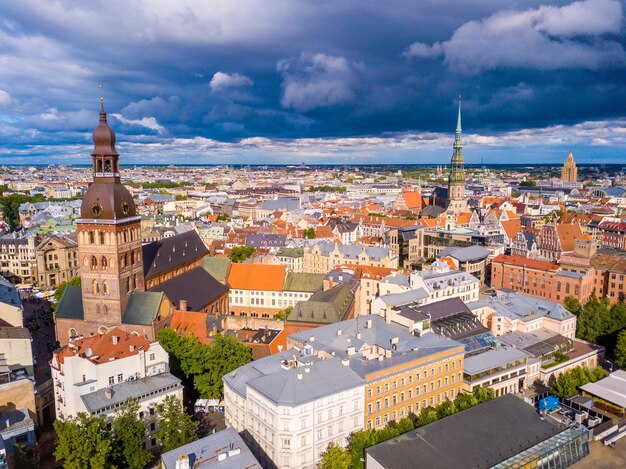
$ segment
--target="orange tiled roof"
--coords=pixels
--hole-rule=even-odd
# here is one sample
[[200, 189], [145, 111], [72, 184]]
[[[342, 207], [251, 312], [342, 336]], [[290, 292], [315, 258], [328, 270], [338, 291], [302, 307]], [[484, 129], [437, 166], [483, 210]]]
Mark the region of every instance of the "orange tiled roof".
[[286, 272], [286, 267], [282, 265], [252, 264], [244, 264], [236, 263], [231, 266], [230, 273], [228, 279], [231, 289], [235, 289], [265, 291], [281, 291], [283, 286]]
[[375, 279], [379, 280], [389, 275], [397, 270], [392, 268], [369, 266], [364, 265], [346, 264], [341, 265], [336, 268], [340, 270], [344, 268], [351, 270], [357, 278]]
[[438, 259], [441, 261], [446, 262], [451, 270], [457, 270], [458, 268], [458, 267], [453, 259], [449, 257], [442, 257]]
[[459, 214], [456, 219], [456, 224], [461, 225], [466, 225], [470, 222], [472, 214], [469, 212], [462, 212], [464, 213], [459, 213]]
[[516, 219], [502, 221], [501, 224], [506, 234], [509, 239], [513, 239], [521, 229], [521, 222], [519, 218], [514, 218]]
[[580, 225], [576, 223], [570, 224], [560, 224], [556, 225], [557, 232], [560, 240], [563, 251], [572, 251], [574, 248], [574, 243], [575, 239], [582, 237], [583, 234]]
[[[71, 344], [63, 348], [57, 355], [58, 363], [63, 363], [65, 357], [78, 356], [85, 358], [89, 358], [92, 362], [99, 363], [104, 363], [114, 359], [124, 358], [139, 353], [140, 348], [144, 351], [150, 350], [150, 342], [143, 337], [130, 334], [118, 328], [114, 328], [106, 333], [73, 341]], [[89, 349], [92, 351], [90, 357], [86, 357], [85, 353]], [[114, 344], [113, 336], [117, 337], [117, 344]]]
[[410, 209], [418, 209], [422, 207], [423, 203], [422, 197], [420, 193], [411, 191], [411, 192], [402, 192], [402, 196], [405, 202], [406, 206]]
[[315, 232], [316, 238], [331, 238], [334, 236], [330, 227], [331, 226], [324, 225], [322, 226], [316, 226], [315, 228]]
[[191, 334], [198, 338], [207, 337], [207, 329], [206, 324], [207, 316], [205, 313], [181, 311], [176, 311], [170, 316], [169, 325], [174, 330], [180, 335], [187, 334]]

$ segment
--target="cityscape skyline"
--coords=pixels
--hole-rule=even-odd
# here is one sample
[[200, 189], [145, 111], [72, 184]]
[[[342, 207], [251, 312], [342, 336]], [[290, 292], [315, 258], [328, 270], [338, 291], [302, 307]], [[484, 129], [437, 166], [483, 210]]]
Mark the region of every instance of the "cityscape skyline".
[[[463, 95], [466, 163], [562, 163], [571, 148], [578, 163], [621, 163], [626, 153], [625, 72], [622, 4], [613, 0], [499, 2], [474, 6], [396, 3], [388, 5], [314, 7], [305, 2], [265, 5], [196, 4], [192, 2], [150, 8], [142, 3], [121, 9], [113, 2], [82, 7], [59, 2], [54, 5], [33, 0], [27, 5], [7, 5], [0, 17], [0, 35], [4, 48], [4, 65], [0, 73], [0, 164], [86, 163], [93, 117], [100, 95], [119, 136], [119, 149], [130, 164], [172, 163], [189, 164], [321, 164], [338, 161], [348, 164], [439, 164], [450, 158], [457, 95]], [[103, 17], [116, 28], [112, 32], [99, 26]]]

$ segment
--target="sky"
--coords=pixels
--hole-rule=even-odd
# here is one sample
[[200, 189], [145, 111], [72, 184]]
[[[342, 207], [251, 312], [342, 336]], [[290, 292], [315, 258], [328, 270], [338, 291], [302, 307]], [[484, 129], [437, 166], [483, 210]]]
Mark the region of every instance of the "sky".
[[579, 163], [626, 163], [626, 63], [623, 4], [617, 0], [550, 1], [546, 0], [211, 0], [92, 0], [22, 0], [1, 2], [0, 15], [0, 164], [90, 163], [92, 129], [97, 125], [101, 95], [117, 140], [122, 163], [293, 164], [448, 163], [451, 158], [459, 95], [462, 101], [465, 163], [562, 163], [570, 149]]

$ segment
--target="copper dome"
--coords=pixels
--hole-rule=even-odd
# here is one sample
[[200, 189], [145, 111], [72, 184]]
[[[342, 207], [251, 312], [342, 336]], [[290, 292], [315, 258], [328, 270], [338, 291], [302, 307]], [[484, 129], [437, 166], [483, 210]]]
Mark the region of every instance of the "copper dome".
[[116, 183], [94, 182], [88, 189], [84, 196], [81, 207], [81, 218], [90, 219], [101, 219], [105, 220], [120, 219], [137, 215], [134, 201], [128, 190], [121, 183]]
[[116, 137], [114, 132], [108, 125], [105, 111], [103, 108], [100, 112], [100, 122], [93, 132], [93, 136], [94, 150], [92, 155], [118, 155], [118, 154], [115, 148]]

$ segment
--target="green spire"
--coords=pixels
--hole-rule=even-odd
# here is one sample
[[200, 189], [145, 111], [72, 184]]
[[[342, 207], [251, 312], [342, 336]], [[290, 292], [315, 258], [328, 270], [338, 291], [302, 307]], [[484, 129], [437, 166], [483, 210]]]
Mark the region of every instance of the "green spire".
[[461, 101], [459, 96], [459, 102], [457, 124], [453, 148], [453, 153], [449, 178], [449, 185], [465, 185], [464, 164], [464, 158], [462, 152], [462, 139], [461, 116]]
[[461, 125], [461, 100], [459, 95], [458, 114], [456, 131], [456, 133], [460, 133], [462, 132]]

